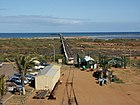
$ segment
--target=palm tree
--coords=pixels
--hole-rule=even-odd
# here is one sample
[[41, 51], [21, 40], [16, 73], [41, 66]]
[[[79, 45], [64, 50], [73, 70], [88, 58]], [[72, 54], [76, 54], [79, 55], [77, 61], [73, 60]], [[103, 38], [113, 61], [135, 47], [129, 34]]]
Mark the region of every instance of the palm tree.
[[[37, 58], [31, 58], [30, 56], [26, 56], [21, 54], [20, 55], [16, 55], [15, 60], [14, 58], [15, 64], [16, 65], [13, 65], [17, 70], [21, 76], [21, 79], [20, 77], [23, 89], [23, 95], [25, 95], [25, 89], [24, 80], [25, 78], [24, 77], [27, 72], [28, 71], [26, 70], [30, 68], [33, 61], [34, 60]], [[10, 61], [9, 59], [8, 61]]]

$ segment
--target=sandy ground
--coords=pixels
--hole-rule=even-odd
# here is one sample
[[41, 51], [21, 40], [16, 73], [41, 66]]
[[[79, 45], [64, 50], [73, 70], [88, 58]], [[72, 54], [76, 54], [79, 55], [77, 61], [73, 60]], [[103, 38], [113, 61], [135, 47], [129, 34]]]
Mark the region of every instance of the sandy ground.
[[6, 63], [3, 62], [3, 65], [0, 69], [0, 74], [4, 74], [6, 77], [10, 76], [16, 72], [16, 71], [13, 66], [12, 64]]
[[[34, 96], [36, 91], [28, 98], [25, 104], [26, 105], [68, 105], [68, 95], [66, 89], [66, 82], [69, 72], [69, 68], [71, 71], [74, 70], [74, 85], [73, 83], [75, 93], [78, 103], [78, 105], [140, 105], [140, 81], [135, 80], [135, 82], [132, 81], [131, 83], [120, 84], [112, 83], [108, 85], [103, 86], [99, 86], [99, 84], [95, 83], [98, 81], [92, 76], [93, 72], [80, 71], [78, 68], [62, 67], [62, 70], [61, 70], [64, 74], [61, 78], [61, 79], [63, 82], [62, 84], [58, 86], [58, 88], [56, 92], [56, 100], [48, 100], [47, 97], [44, 99], [33, 99], [33, 95]], [[71, 94], [72, 98], [71, 105], [76, 105], [72, 95]]]
[[[16, 72], [16, 70], [12, 67], [14, 66], [8, 63], [3, 63], [3, 65], [0, 69], [0, 75], [3, 75], [4, 74], [7, 80], [7, 78], [8, 78]], [[7, 92], [6, 95], [5, 94], [2, 100], [4, 104], [5, 105], [5, 102], [13, 96], [11, 93]]]

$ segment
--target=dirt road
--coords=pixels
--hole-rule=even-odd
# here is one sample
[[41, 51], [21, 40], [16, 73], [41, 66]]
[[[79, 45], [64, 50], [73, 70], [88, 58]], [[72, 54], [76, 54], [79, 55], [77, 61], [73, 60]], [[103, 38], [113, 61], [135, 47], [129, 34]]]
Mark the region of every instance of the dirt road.
[[[63, 82], [62, 84], [58, 86], [58, 88], [56, 92], [56, 100], [48, 100], [47, 98], [43, 99], [33, 99], [33, 97], [35, 94], [35, 92], [28, 98], [26, 104], [24, 105], [68, 105], [68, 96], [66, 90], [66, 80], [68, 75], [68, 71], [69, 69], [72, 70], [74, 69], [74, 85], [73, 83], [75, 94], [76, 94], [76, 98], [78, 102], [78, 105], [140, 105], [140, 83], [134, 84], [119, 84], [113, 83], [108, 85], [102, 86], [98, 86], [100, 85], [96, 83], [97, 81], [92, 75], [93, 72], [80, 71], [79, 69], [75, 68], [62, 68], [62, 70], [64, 74], [61, 78], [61, 79]], [[72, 101], [71, 105], [76, 105], [73, 98], [72, 98], [71, 103]]]

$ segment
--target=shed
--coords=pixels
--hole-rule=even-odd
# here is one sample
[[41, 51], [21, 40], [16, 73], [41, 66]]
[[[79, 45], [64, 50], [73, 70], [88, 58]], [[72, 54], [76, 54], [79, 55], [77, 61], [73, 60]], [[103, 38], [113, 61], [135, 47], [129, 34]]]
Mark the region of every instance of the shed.
[[54, 88], [57, 82], [59, 81], [60, 77], [60, 67], [62, 66], [58, 65], [48, 65], [50, 66], [46, 66], [44, 69], [40, 70], [40, 71], [36, 77], [35, 78], [35, 89], [39, 89], [38, 90], [42, 89], [46, 89], [50, 91], [52, 91]]

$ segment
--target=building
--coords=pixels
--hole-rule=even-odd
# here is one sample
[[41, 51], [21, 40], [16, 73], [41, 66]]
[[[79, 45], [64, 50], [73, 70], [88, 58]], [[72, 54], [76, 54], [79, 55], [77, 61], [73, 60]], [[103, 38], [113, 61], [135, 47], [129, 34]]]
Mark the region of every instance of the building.
[[59, 65], [49, 65], [44, 68], [45, 69], [40, 70], [40, 71], [36, 77], [35, 78], [35, 89], [41, 90], [39, 89], [45, 89], [51, 91], [53, 90], [57, 82], [59, 81], [60, 77], [60, 70], [61, 66]]

